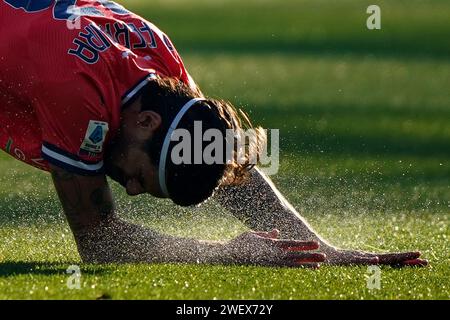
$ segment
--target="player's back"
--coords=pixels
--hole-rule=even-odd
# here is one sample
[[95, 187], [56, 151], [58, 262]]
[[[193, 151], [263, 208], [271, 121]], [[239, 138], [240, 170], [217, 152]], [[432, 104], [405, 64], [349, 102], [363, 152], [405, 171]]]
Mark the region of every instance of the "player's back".
[[[60, 82], [74, 80], [73, 73], [98, 73], [91, 78], [97, 78], [102, 74], [121, 79], [115, 85], [119, 91], [128, 90], [127, 86], [133, 83], [137, 71], [154, 69], [165, 76], [177, 76], [188, 82], [181, 60], [167, 37], [157, 27], [113, 2], [108, 1], [78, 0], [0, 0], [0, 27], [1, 33], [0, 52], [1, 66], [0, 71], [1, 79], [9, 84], [23, 87], [23, 96], [27, 95], [29, 89], [41, 95]], [[120, 83], [124, 83], [124, 87], [120, 88]]]
[[[97, 161], [102, 157], [101, 148], [90, 148], [88, 154], [80, 153], [80, 147], [92, 121], [103, 124], [110, 132], [100, 143], [107, 142], [118, 129], [121, 108], [135, 93], [141, 82], [151, 74], [174, 77], [194, 86], [184, 67], [181, 59], [167, 36], [154, 25], [113, 2], [102, 0], [0, 0], [0, 125], [0, 147], [20, 159], [44, 169], [47, 164], [37, 165], [35, 160], [40, 156], [40, 144], [52, 146], [54, 152], [63, 152], [79, 161]], [[19, 150], [20, 156], [12, 150]]]

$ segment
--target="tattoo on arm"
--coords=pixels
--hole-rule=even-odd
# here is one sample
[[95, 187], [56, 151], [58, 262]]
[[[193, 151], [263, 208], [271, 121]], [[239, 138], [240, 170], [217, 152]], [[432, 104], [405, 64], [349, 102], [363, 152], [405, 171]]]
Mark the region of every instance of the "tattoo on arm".
[[92, 204], [97, 210], [102, 217], [104, 218], [112, 214], [114, 210], [114, 205], [112, 201], [111, 200], [109, 187], [108, 189], [106, 185], [102, 187], [98, 188], [93, 191], [92, 192], [90, 196], [90, 200]]
[[52, 167], [52, 175], [54, 183], [65, 213], [72, 229], [77, 230], [85, 228], [97, 223], [114, 214], [114, 208], [112, 196], [105, 176], [95, 176], [91, 177], [83, 176], [71, 173], [56, 167]]
[[75, 175], [69, 172], [62, 170], [53, 170], [52, 172], [53, 180], [62, 204], [64, 209], [68, 213], [76, 213], [80, 208], [82, 201], [81, 186]]

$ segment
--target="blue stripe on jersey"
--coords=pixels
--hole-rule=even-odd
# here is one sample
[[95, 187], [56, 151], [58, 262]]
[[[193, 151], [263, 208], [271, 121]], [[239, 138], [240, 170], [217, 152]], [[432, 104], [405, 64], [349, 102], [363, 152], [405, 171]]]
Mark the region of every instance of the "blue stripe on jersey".
[[78, 157], [63, 150], [62, 150], [55, 146], [46, 142], [44, 142], [41, 149], [42, 156], [45, 160], [54, 165], [62, 168], [70, 172], [71, 172], [83, 175], [95, 175], [104, 173], [103, 161], [101, 160], [96, 162], [88, 161], [83, 160]]
[[134, 86], [123, 95], [122, 100], [122, 109], [129, 105], [133, 102], [135, 97], [137, 97], [137, 94], [145, 87], [148, 82], [154, 79], [157, 77], [155, 73], [149, 73], [151, 74], [147, 75], [143, 78]]

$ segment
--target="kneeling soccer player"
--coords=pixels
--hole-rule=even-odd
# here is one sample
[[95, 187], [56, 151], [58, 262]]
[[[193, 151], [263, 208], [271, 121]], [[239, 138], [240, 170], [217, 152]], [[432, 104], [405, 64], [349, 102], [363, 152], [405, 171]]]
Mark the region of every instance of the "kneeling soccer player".
[[[235, 161], [207, 164], [175, 163], [170, 155], [176, 144], [171, 135], [180, 128], [193, 135], [196, 122], [201, 122], [203, 131], [214, 129], [222, 134], [224, 147], [231, 142], [226, 139], [226, 130], [239, 130], [250, 125], [248, 118], [239, 115], [229, 103], [205, 97], [187, 72], [179, 55], [168, 37], [154, 25], [113, 2], [82, 0], [75, 1], [0, 0], [0, 147], [21, 161], [50, 172], [83, 261], [100, 263], [115, 262], [174, 262], [222, 264], [248, 264], [278, 266], [317, 266], [322, 262], [333, 264], [369, 264], [424, 265], [427, 261], [419, 259], [420, 252], [377, 254], [338, 249], [321, 239], [282, 196], [266, 176], [248, 162]], [[186, 206], [199, 204], [212, 196], [253, 230], [227, 242], [209, 242], [166, 235], [121, 220], [114, 210], [113, 200], [107, 181], [108, 176], [120, 183], [130, 195], [148, 193], [156, 197], [169, 198], [177, 205]], [[247, 150], [247, 157], [259, 151], [265, 138], [261, 135], [257, 143]], [[201, 155], [206, 145], [200, 144]]]

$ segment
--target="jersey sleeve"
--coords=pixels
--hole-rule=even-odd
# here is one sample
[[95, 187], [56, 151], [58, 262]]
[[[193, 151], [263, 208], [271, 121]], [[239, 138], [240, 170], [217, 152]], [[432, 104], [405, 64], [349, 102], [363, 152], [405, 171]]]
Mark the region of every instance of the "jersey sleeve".
[[88, 74], [79, 71], [74, 78], [57, 82], [53, 88], [49, 88], [45, 94], [45, 105], [40, 105], [38, 109], [38, 118], [40, 122], [42, 133], [42, 157], [49, 163], [75, 173], [85, 175], [94, 175], [103, 173], [103, 158], [111, 124], [111, 116], [106, 105], [105, 92], [101, 90], [103, 85]]

